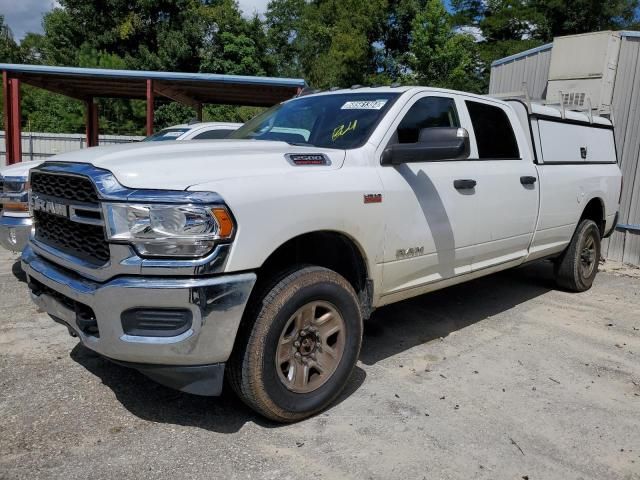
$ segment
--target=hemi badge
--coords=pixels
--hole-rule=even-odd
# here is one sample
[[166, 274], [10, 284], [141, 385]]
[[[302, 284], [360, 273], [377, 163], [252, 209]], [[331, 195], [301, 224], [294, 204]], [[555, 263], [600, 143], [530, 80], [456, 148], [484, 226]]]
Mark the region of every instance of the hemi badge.
[[331, 162], [327, 156], [323, 154], [287, 154], [285, 155], [289, 162], [296, 166], [324, 166], [331, 165]]
[[382, 194], [365, 194], [364, 197], [364, 202], [365, 204], [376, 203], [382, 203]]

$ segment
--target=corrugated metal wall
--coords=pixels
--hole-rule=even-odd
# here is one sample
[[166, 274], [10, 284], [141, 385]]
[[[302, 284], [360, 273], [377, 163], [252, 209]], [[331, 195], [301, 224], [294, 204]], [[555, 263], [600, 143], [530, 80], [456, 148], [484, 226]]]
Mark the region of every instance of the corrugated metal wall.
[[523, 91], [523, 82], [527, 82], [527, 89], [532, 99], [541, 99], [545, 97], [551, 59], [551, 52], [552, 44], [548, 44], [492, 63], [489, 94], [510, 93]]
[[[613, 95], [613, 110], [616, 140], [620, 165], [623, 173], [624, 185], [619, 223], [624, 224], [640, 225], [640, 37], [627, 36], [623, 35]], [[640, 265], [640, 232], [627, 230], [616, 232], [604, 247], [607, 258], [635, 265]]]
[[[621, 32], [622, 42], [613, 95], [613, 111], [618, 159], [623, 173], [624, 185], [619, 224], [640, 226], [640, 35], [636, 32]], [[507, 93], [522, 90], [522, 82], [526, 81], [532, 98], [545, 98], [544, 92], [548, 78], [551, 55], [551, 45], [495, 61], [491, 69], [490, 94]], [[606, 258], [640, 266], [640, 232], [621, 228], [608, 240], [603, 243], [603, 254]]]
[[[25, 161], [42, 159], [57, 154], [81, 149], [86, 147], [86, 137], [82, 134], [66, 134], [36, 133], [22, 133], [22, 160]], [[100, 135], [99, 142], [102, 145], [106, 145], [139, 141], [145, 137], [139, 136]], [[4, 131], [0, 131], [0, 168], [6, 164], [5, 147], [5, 135]]]

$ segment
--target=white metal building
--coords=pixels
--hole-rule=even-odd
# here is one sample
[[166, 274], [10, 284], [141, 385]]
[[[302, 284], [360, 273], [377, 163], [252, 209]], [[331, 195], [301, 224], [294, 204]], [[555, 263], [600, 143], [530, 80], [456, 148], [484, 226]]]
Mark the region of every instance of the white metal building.
[[492, 64], [489, 94], [500, 94], [527, 91], [530, 98], [558, 104], [562, 101], [568, 108], [593, 110], [604, 116], [610, 116], [614, 123], [618, 160], [623, 173], [624, 183], [618, 230], [603, 246], [603, 254], [610, 259], [640, 266], [640, 32], [623, 31], [619, 32], [608, 31], [556, 38], [553, 43], [498, 60]]

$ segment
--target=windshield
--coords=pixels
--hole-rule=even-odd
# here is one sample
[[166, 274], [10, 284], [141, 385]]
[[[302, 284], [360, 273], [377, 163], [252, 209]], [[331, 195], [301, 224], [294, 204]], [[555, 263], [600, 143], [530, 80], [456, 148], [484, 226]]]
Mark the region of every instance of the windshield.
[[228, 137], [234, 139], [245, 139], [283, 141], [291, 144], [344, 149], [357, 148], [366, 142], [376, 125], [400, 93], [342, 93], [338, 94], [303, 97], [277, 105], [251, 120]]
[[169, 128], [160, 131], [142, 140], [146, 142], [149, 141], [166, 141], [175, 140], [183, 134], [189, 130], [189, 128]]

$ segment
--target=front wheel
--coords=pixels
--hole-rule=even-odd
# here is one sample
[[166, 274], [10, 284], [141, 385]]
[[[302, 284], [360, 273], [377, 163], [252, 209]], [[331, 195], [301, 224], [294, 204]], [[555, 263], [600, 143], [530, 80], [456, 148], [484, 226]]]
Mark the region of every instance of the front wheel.
[[590, 289], [597, 273], [601, 252], [601, 242], [600, 231], [596, 223], [591, 220], [583, 220], [579, 224], [567, 249], [559, 260], [556, 266], [556, 280], [559, 286], [567, 290], [577, 292], [582, 292]]
[[350, 284], [336, 272], [321, 267], [304, 267], [290, 273], [255, 299], [228, 366], [230, 384], [236, 393], [246, 404], [266, 417], [279, 422], [290, 422], [300, 420], [326, 408], [344, 388], [358, 359], [362, 338], [362, 317], [356, 294]]

